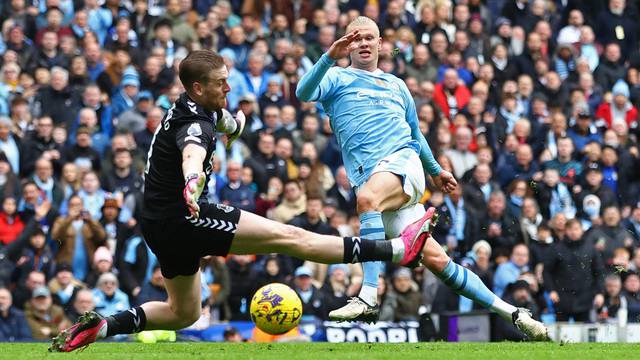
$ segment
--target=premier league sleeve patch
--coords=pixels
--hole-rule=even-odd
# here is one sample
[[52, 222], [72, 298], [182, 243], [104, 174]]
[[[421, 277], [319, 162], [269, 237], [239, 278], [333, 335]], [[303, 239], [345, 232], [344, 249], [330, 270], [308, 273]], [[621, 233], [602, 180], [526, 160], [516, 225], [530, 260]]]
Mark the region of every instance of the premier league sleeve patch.
[[199, 123], [192, 123], [189, 127], [187, 131], [187, 135], [184, 140], [185, 142], [189, 141], [193, 141], [199, 143], [201, 143], [201, 139], [199, 138], [202, 134], [202, 130]]

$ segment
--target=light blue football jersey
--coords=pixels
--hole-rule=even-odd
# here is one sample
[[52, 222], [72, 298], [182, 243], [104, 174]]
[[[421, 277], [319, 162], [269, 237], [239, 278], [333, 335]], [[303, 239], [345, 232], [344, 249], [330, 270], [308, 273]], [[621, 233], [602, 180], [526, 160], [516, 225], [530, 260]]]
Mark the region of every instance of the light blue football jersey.
[[378, 71], [372, 72], [351, 68], [331, 67], [319, 83], [316, 101], [320, 101], [330, 118], [332, 128], [342, 149], [343, 160], [350, 180], [354, 186], [362, 185], [369, 177], [373, 169], [381, 159], [403, 148], [410, 147], [420, 154], [420, 144], [412, 138], [411, 131], [412, 126], [417, 126], [417, 116], [414, 103], [404, 82], [395, 76]]

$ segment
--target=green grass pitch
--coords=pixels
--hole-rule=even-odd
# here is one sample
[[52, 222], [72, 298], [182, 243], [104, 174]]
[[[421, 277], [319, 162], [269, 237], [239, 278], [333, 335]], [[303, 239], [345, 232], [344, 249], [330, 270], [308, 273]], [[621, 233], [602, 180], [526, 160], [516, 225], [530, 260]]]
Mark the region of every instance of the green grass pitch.
[[515, 359], [519, 360], [538, 359], [625, 359], [629, 360], [640, 357], [640, 344], [566, 344], [562, 345], [555, 343], [426, 343], [404, 344], [358, 344], [348, 343], [340, 344], [318, 343], [260, 344], [187, 343], [165, 343], [151, 344], [129, 343], [100, 343], [92, 345], [83, 351], [69, 354], [47, 352], [48, 343], [31, 343], [9, 344], [0, 344], [0, 359], [89, 359], [93, 360], [110, 359], [130, 359], [135, 360], [158, 359], [247, 359], [265, 360], [270, 359], [285, 360], [302, 359], [306, 360], [317, 359], [373, 359], [416, 360], [426, 359], [443, 360], [471, 359], [476, 360], [485, 359], [498, 360]]

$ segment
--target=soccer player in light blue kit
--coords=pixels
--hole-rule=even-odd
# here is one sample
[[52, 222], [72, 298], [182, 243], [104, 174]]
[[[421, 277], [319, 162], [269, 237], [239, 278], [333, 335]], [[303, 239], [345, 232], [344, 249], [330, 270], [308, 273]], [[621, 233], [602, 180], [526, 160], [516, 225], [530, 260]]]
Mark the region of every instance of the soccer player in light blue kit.
[[[384, 73], [376, 67], [381, 41], [377, 24], [367, 17], [357, 17], [346, 29], [347, 34], [333, 43], [330, 48], [301, 80], [295, 93], [301, 101], [319, 101], [329, 115], [332, 128], [342, 149], [342, 155], [349, 178], [357, 193], [357, 207], [361, 225], [361, 238], [366, 239], [378, 239], [384, 236], [393, 237], [405, 226], [423, 217], [432, 218], [435, 209], [424, 210], [419, 201], [425, 189], [424, 168], [443, 192], [449, 192], [457, 186], [455, 178], [439, 166], [419, 128], [414, 102], [404, 82], [393, 75]], [[422, 263], [453, 290], [495, 311], [504, 318], [510, 320], [532, 340], [547, 340], [547, 330], [541, 323], [532, 319], [529, 312], [506, 303], [490, 291], [474, 273], [452, 261], [434, 239], [430, 237], [423, 251]], [[383, 263], [364, 263], [364, 281], [359, 296], [351, 299], [347, 305], [330, 313], [330, 319], [340, 321], [376, 321], [379, 313], [377, 302], [377, 282]], [[350, 55], [351, 64], [349, 68], [332, 67], [336, 60]]]

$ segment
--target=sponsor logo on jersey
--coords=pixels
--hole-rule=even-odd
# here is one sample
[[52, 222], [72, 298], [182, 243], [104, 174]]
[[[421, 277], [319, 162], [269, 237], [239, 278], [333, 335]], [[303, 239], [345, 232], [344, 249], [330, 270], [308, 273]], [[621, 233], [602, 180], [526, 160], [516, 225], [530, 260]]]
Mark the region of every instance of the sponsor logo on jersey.
[[233, 211], [234, 208], [225, 204], [221, 204], [219, 203], [215, 205], [217, 206], [216, 207], [221, 210], [225, 212], [225, 213], [229, 213]]

